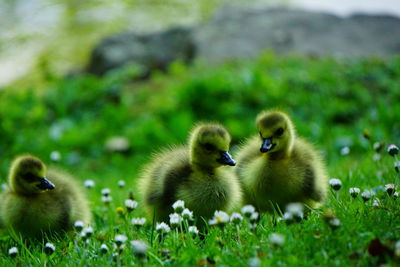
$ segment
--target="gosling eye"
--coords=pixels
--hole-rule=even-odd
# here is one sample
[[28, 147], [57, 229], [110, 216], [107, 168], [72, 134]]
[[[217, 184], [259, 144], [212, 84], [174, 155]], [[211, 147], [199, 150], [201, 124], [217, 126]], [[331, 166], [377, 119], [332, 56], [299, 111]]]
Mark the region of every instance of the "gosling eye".
[[211, 152], [211, 151], [215, 150], [215, 146], [210, 143], [206, 143], [204, 144], [203, 145], [203, 146], [207, 152]]
[[35, 175], [31, 173], [27, 173], [29, 174], [25, 174], [23, 177], [23, 178], [26, 182], [31, 183], [35, 182], [37, 179]]
[[284, 129], [281, 127], [277, 129], [275, 133], [276, 136], [280, 136], [284, 133]]

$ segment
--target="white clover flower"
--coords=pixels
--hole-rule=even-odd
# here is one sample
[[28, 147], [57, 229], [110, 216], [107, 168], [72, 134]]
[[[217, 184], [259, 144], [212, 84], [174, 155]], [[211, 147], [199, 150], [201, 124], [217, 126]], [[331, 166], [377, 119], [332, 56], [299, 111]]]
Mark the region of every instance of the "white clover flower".
[[257, 267], [261, 266], [261, 260], [256, 256], [251, 258], [248, 261], [248, 266], [251, 267]]
[[101, 253], [106, 254], [109, 250], [108, 246], [107, 245], [103, 243], [102, 245], [101, 243], [100, 249]]
[[333, 178], [329, 180], [329, 183], [332, 189], [336, 191], [340, 190], [342, 186], [342, 184], [341, 180], [340, 180], [336, 178]]
[[61, 153], [58, 151], [52, 151], [50, 154], [50, 159], [54, 162], [59, 162], [61, 159]]
[[379, 153], [375, 153], [373, 156], [373, 161], [377, 161], [376, 162], [381, 160], [381, 155]]
[[125, 187], [126, 184], [124, 180], [119, 180], [118, 183], [118, 187], [121, 188]]
[[83, 230], [84, 226], [84, 222], [78, 220], [78, 222], [77, 220], [74, 224], [74, 228], [79, 232]]
[[198, 235], [199, 231], [197, 227], [195, 226], [190, 226], [189, 225], [188, 232], [195, 235]]
[[101, 198], [101, 201], [106, 204], [110, 203], [112, 201], [112, 197], [108, 195], [109, 196], [104, 196], [104, 194]]
[[48, 255], [50, 255], [54, 253], [56, 248], [55, 248], [54, 244], [47, 242], [45, 245], [44, 252]]
[[108, 188], [105, 188], [101, 190], [101, 194], [104, 196], [109, 196], [111, 192], [112, 191]]
[[361, 196], [364, 201], [365, 202], [369, 200], [372, 196], [371, 192], [368, 190], [364, 190], [361, 195]]
[[176, 227], [180, 225], [182, 221], [182, 217], [178, 214], [176, 213], [172, 213], [174, 214], [169, 214], [170, 220], [170, 224], [172, 227]]
[[345, 146], [341, 148], [340, 153], [342, 156], [345, 156], [350, 154], [350, 148], [347, 146]]
[[209, 220], [209, 224], [212, 225], [218, 225], [222, 226], [228, 222], [229, 222], [229, 215], [223, 211], [215, 211], [214, 216], [212, 220]]
[[304, 208], [303, 204], [299, 203], [290, 203], [286, 206], [285, 215], [286, 213], [290, 214], [292, 219], [298, 221], [302, 220], [304, 216]]
[[134, 218], [131, 220], [131, 224], [134, 226], [135, 226], [139, 227], [144, 225], [146, 221], [146, 218]]
[[85, 227], [81, 233], [81, 236], [85, 238], [90, 238], [93, 234], [93, 228], [91, 227], [86, 227], [86, 229]]
[[126, 200], [125, 201], [125, 207], [127, 208], [128, 212], [131, 212], [136, 209], [136, 208], [138, 204], [138, 202], [134, 200], [128, 199]]
[[136, 257], [141, 258], [145, 257], [146, 254], [149, 248], [149, 246], [144, 241], [138, 240], [134, 240], [130, 242], [133, 252]]
[[1, 188], [4, 192], [8, 187], [9, 186], [5, 183], [4, 182], [1, 186]]
[[84, 183], [84, 187], [88, 188], [89, 189], [94, 187], [95, 186], [95, 182], [93, 180], [87, 179], [89, 180], [85, 180]]
[[126, 242], [128, 238], [127, 237], [127, 236], [119, 234], [120, 235], [116, 235], [114, 239], [115, 244], [119, 247]]
[[14, 258], [15, 257], [17, 256], [18, 252], [18, 251], [17, 247], [13, 247], [8, 250], [8, 254], [9, 256]]
[[235, 224], [239, 224], [243, 219], [242, 215], [240, 213], [234, 212], [231, 214], [230, 221]]
[[400, 172], [400, 161], [395, 161], [394, 164], [395, 171], [398, 173]]
[[383, 143], [381, 142], [375, 142], [373, 145], [373, 149], [377, 152], [379, 152], [383, 147]]
[[241, 210], [242, 213], [245, 217], [250, 218], [250, 217], [255, 211], [255, 210], [254, 206], [250, 205], [246, 205], [242, 207]]
[[123, 243], [119, 245], [118, 246], [115, 242], [114, 245], [114, 249], [119, 253], [117, 254], [121, 254], [125, 248], [125, 244]]
[[182, 200], [177, 200], [172, 206], [175, 212], [180, 214], [184, 209], [184, 201]]
[[282, 235], [277, 233], [273, 233], [269, 235], [269, 243], [274, 246], [279, 246], [283, 245], [285, 241], [285, 237]]
[[392, 144], [390, 146], [389, 144], [387, 151], [390, 155], [394, 157], [395, 156], [399, 153], [399, 149], [396, 145]]
[[390, 195], [391, 195], [396, 191], [395, 186], [394, 184], [386, 184], [385, 187], [385, 189], [389, 196]]
[[193, 220], [193, 212], [191, 211], [187, 208], [186, 208], [182, 211], [181, 215], [184, 220]]
[[168, 233], [170, 232], [170, 228], [166, 223], [162, 222], [161, 223], [157, 223], [156, 227], [156, 231], [159, 233]]
[[373, 201], [373, 205], [372, 203], [373, 207], [377, 208], [381, 205], [380, 204], [379, 200], [375, 199]]
[[251, 224], [252, 223], [256, 223], [258, 221], [259, 217], [259, 213], [257, 212], [253, 212], [250, 216], [249, 220]]
[[395, 200], [399, 197], [399, 193], [396, 191], [393, 195], [393, 197]]
[[356, 198], [360, 193], [360, 189], [355, 187], [351, 188], [349, 190], [350, 195], [354, 198]]
[[329, 226], [333, 229], [335, 229], [339, 228], [341, 223], [339, 219], [335, 217], [331, 218], [328, 222]]

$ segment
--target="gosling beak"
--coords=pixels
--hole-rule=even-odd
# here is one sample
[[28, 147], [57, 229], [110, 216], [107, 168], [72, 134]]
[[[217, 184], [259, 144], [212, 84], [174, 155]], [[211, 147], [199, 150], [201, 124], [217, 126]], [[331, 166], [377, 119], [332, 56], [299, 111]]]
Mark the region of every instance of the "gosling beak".
[[264, 153], [269, 151], [273, 149], [274, 148], [276, 144], [272, 143], [272, 138], [265, 138], [263, 141], [262, 145], [260, 149], [260, 152]]
[[40, 184], [37, 185], [38, 188], [44, 190], [53, 190], [55, 187], [55, 185], [51, 182], [45, 178], [43, 177], [41, 178], [40, 179]]
[[235, 166], [236, 164], [236, 163], [232, 158], [230, 154], [226, 151], [221, 151], [220, 154], [221, 156], [218, 160], [217, 158], [217, 162], [218, 162], [224, 165]]

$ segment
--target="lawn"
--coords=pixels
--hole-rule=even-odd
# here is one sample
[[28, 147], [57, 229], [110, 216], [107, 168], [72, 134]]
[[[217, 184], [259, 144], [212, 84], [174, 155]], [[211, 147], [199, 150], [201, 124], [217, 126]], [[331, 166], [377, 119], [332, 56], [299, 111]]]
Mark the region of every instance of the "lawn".
[[[178, 62], [174, 63], [167, 73], [154, 73], [149, 81], [136, 81], [137, 67], [132, 64], [99, 78], [87, 75], [60, 77], [45, 68], [36, 70], [42, 76], [40, 84], [19, 83], [0, 90], [0, 182], [6, 183], [9, 164], [16, 155], [27, 152], [39, 156], [47, 163], [67, 170], [76, 176], [83, 185], [85, 180], [94, 180], [95, 186], [85, 189], [93, 211], [92, 236], [84, 236], [77, 230], [62, 239], [30, 243], [3, 229], [0, 240], [0, 266], [87, 265], [177, 265], [274, 266], [356, 265], [361, 266], [383, 263], [395, 265], [400, 263], [400, 248], [396, 257], [395, 243], [400, 240], [400, 200], [388, 195], [385, 190], [385, 184], [400, 184], [400, 177], [394, 167], [395, 158], [386, 153], [389, 144], [400, 144], [400, 58], [382, 59], [339, 60], [331, 58], [307, 58], [299, 56], [277, 56], [267, 52], [254, 61], [231, 62], [218, 66], [208, 66], [201, 62], [187, 68]], [[141, 227], [131, 225], [131, 219], [145, 216], [136, 186], [136, 179], [142, 167], [154, 153], [169, 145], [186, 143], [188, 133], [195, 123], [201, 121], [217, 121], [225, 125], [232, 135], [232, 153], [234, 157], [239, 144], [256, 132], [254, 120], [259, 111], [271, 108], [280, 108], [290, 114], [300, 135], [314, 143], [324, 156], [330, 177], [340, 179], [342, 184], [340, 191], [330, 190], [328, 199], [322, 208], [311, 212], [306, 219], [293, 223], [278, 219], [278, 215], [263, 214], [255, 226], [245, 219], [237, 224], [227, 223], [224, 227], [210, 226], [207, 234], [198, 236], [175, 229], [165, 235], [154, 231], [150, 219]], [[122, 153], [105, 150], [105, 143], [113, 136], [121, 136], [129, 140], [129, 150]], [[135, 254], [129, 242], [133, 240], [143, 240], [150, 246], [145, 257]], [[138, 205], [137, 209], [128, 213], [124, 204], [131, 190]], [[118, 234], [128, 237], [123, 248], [116, 247], [115, 238]], [[101, 190], [110, 188], [111, 203], [103, 203]], [[56, 250], [50, 255], [45, 253], [44, 242], [52, 242]], [[361, 193], [354, 199], [349, 192], [352, 187], [360, 188]], [[366, 190], [371, 193], [371, 198], [365, 202], [360, 195]], [[62, 156], [59, 160], [51, 160], [50, 154], [56, 151]], [[18, 252], [15, 257], [10, 257], [8, 250], [17, 246]], [[119, 180], [125, 181], [125, 186], [119, 187]], [[187, 228], [189, 221], [177, 229]], [[376, 142], [383, 142], [380, 151]]]

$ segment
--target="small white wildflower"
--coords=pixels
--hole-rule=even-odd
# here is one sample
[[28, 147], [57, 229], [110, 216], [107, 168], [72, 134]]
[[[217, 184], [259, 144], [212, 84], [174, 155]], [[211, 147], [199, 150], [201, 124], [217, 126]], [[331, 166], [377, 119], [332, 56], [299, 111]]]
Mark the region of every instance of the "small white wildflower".
[[180, 214], [184, 209], [184, 201], [182, 200], [177, 200], [172, 206], [175, 212]]
[[377, 208], [381, 205], [380, 204], [379, 200], [375, 199], [373, 201], [373, 205], [372, 203], [373, 207]]
[[273, 233], [269, 235], [269, 243], [274, 246], [279, 246], [283, 245], [285, 241], [285, 237], [282, 235], [277, 233]]
[[362, 192], [361, 196], [365, 203], [367, 201], [371, 198], [372, 195], [370, 191], [368, 190], [366, 190]]
[[85, 180], [84, 183], [84, 187], [88, 188], [89, 189], [94, 187], [95, 186], [95, 182], [93, 180], [87, 179], [89, 180]]
[[1, 186], [1, 188], [4, 192], [8, 187], [9, 186], [5, 183], [4, 182]]
[[101, 253], [106, 254], [109, 250], [108, 246], [107, 245], [103, 243], [102, 245], [101, 243], [100, 249]]
[[86, 238], [90, 238], [93, 234], [93, 228], [91, 227], [87, 227], [83, 229], [82, 234], [81, 232], [82, 237]]
[[110, 203], [112, 201], [112, 197], [108, 195], [109, 196], [103, 196], [101, 197], [101, 201], [106, 204]]
[[54, 244], [47, 242], [45, 245], [44, 252], [48, 255], [50, 255], [54, 253], [56, 248], [55, 248]]
[[112, 191], [108, 188], [105, 188], [101, 190], [101, 194], [104, 196], [109, 196], [111, 192]]
[[120, 235], [116, 235], [114, 239], [115, 244], [119, 247], [127, 241], [127, 236], [119, 234]]
[[304, 208], [303, 204], [299, 203], [289, 203], [286, 207], [285, 213], [287, 213], [291, 214], [292, 218], [297, 221], [299, 221], [303, 219], [304, 215]]
[[251, 258], [248, 261], [248, 266], [251, 267], [257, 267], [261, 266], [261, 260], [256, 256]]
[[59, 162], [61, 159], [61, 153], [58, 151], [52, 151], [50, 154], [50, 159], [54, 162]]
[[255, 211], [255, 210], [254, 206], [250, 205], [246, 205], [242, 207], [241, 210], [242, 213], [245, 217], [250, 218], [250, 217]]
[[226, 213], [222, 211], [215, 211], [213, 219], [209, 221], [209, 224], [212, 225], [218, 225], [222, 226], [228, 222], [229, 220], [229, 215]]
[[134, 240], [130, 242], [134, 255], [139, 258], [144, 258], [149, 248], [149, 246], [144, 241], [138, 240]]
[[396, 191], [393, 195], [393, 197], [395, 200], [399, 197], [399, 193]]
[[351, 188], [349, 190], [350, 195], [354, 198], [356, 198], [360, 193], [360, 189], [355, 187]]
[[119, 180], [118, 183], [118, 187], [122, 188], [125, 187], [126, 184], [124, 180]]
[[251, 224], [252, 222], [253, 224], [257, 222], [259, 218], [259, 213], [257, 212], [253, 212], [250, 216], [249, 220]]
[[283, 215], [282, 220], [288, 223], [290, 223], [294, 221], [293, 214], [289, 213], [290, 212], [285, 212]]
[[340, 153], [342, 156], [345, 156], [350, 154], [350, 148], [347, 146], [345, 146], [341, 148]]
[[329, 180], [329, 183], [332, 189], [336, 191], [340, 190], [342, 186], [342, 184], [341, 180], [340, 180], [336, 178], [333, 178]]
[[389, 144], [387, 151], [390, 155], [394, 157], [395, 156], [399, 153], [399, 149], [396, 145], [392, 144], [390, 146]]
[[242, 215], [239, 213], [235, 212], [231, 214], [230, 221], [235, 224], [239, 224], [243, 219]]
[[400, 161], [395, 161], [394, 164], [395, 171], [398, 173], [400, 172]]
[[166, 223], [162, 222], [161, 223], [157, 223], [156, 227], [156, 231], [160, 233], [168, 233], [170, 232], [170, 228]]
[[193, 212], [191, 211], [187, 208], [186, 208], [182, 211], [181, 215], [184, 220], [193, 220]]
[[134, 218], [131, 220], [131, 224], [134, 226], [135, 226], [139, 227], [144, 225], [146, 221], [146, 218]]
[[373, 156], [373, 161], [377, 161], [376, 162], [381, 160], [381, 155], [379, 153], [375, 153]]
[[178, 214], [176, 213], [174, 213], [169, 215], [170, 219], [170, 224], [172, 227], [176, 227], [179, 226], [182, 221], [182, 217]]
[[380, 152], [384, 145], [382, 142], [376, 142], [373, 144], [373, 148], [376, 152]]
[[17, 256], [18, 252], [18, 251], [17, 247], [13, 247], [8, 250], [8, 255], [13, 258], [15, 258]]
[[77, 220], [74, 224], [74, 228], [79, 232], [83, 230], [84, 226], [84, 222], [78, 220], [78, 222]]
[[393, 184], [386, 184], [385, 187], [385, 189], [388, 194], [388, 195], [392, 195], [396, 190], [395, 189], [395, 185]]
[[190, 226], [189, 225], [188, 232], [195, 235], [198, 235], [199, 231], [197, 227], [195, 226]]
[[126, 200], [125, 201], [125, 207], [127, 208], [128, 212], [131, 212], [136, 209], [136, 208], [138, 204], [138, 202], [134, 200], [128, 199]]
[[339, 219], [335, 217], [331, 218], [328, 222], [329, 226], [333, 229], [335, 229], [339, 228], [341, 223]]
[[114, 248], [117, 252], [117, 253], [121, 254], [125, 248], [125, 245], [126, 244], [122, 243], [119, 245], [115, 243], [114, 244]]

